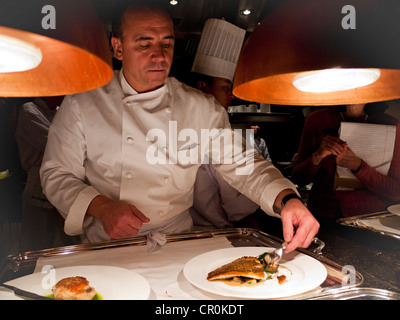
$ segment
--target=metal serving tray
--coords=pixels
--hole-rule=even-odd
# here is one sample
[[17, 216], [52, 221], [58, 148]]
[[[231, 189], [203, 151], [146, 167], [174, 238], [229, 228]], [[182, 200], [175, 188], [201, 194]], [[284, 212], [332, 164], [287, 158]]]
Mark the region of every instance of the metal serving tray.
[[386, 211], [369, 214], [357, 216], [346, 218], [342, 218], [336, 221], [341, 225], [353, 227], [361, 229], [365, 229], [386, 236], [399, 240], [400, 240], [400, 216]]
[[[114, 240], [106, 242], [89, 244], [83, 244], [42, 250], [22, 253], [8, 256], [8, 266], [14, 277], [24, 273], [32, 273], [36, 265], [36, 261], [40, 258], [72, 254], [73, 253], [97, 250], [106, 250], [118, 247], [127, 246], [138, 246], [146, 244], [146, 237], [133, 237], [133, 238], [122, 240]], [[252, 246], [269, 247], [278, 247], [282, 240], [266, 233], [253, 229], [240, 228], [236, 229], [223, 229], [200, 231], [170, 235], [167, 236], [167, 242], [188, 241], [195, 239], [226, 237], [234, 247]], [[363, 281], [362, 275], [356, 271], [350, 272], [340, 265], [324, 257], [322, 251], [325, 244], [316, 237], [309, 249], [296, 249], [302, 253], [308, 255], [320, 261], [326, 267], [328, 275], [324, 283], [319, 287], [306, 295], [301, 295], [292, 299], [303, 299], [309, 296], [314, 298], [326, 289], [350, 288], [359, 286]]]
[[358, 287], [354, 288], [349, 288], [325, 289], [320, 292], [317, 296], [308, 298], [308, 300], [400, 300], [400, 294], [390, 291], [381, 289], [371, 288]]

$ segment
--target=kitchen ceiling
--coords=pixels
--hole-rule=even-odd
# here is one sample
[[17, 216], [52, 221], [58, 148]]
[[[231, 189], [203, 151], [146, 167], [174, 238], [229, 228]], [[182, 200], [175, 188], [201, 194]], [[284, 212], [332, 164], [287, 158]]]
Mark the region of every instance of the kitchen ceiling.
[[[165, 7], [170, 13], [173, 18], [178, 36], [185, 34], [195, 34], [201, 32], [205, 21], [210, 18], [215, 18], [224, 19], [250, 32], [254, 30], [258, 23], [270, 12], [286, 0], [175, 0], [176, 4], [172, 5], [170, 0], [92, 0], [97, 9], [102, 20], [107, 22], [111, 21], [114, 8], [120, 3], [142, 2], [143, 3], [155, 3]], [[250, 15], [245, 15], [240, 12], [246, 9], [251, 11]]]

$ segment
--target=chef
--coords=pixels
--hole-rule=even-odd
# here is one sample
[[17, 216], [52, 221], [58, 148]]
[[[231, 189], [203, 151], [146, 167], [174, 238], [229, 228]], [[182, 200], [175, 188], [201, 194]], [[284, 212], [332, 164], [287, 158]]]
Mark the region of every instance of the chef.
[[[213, 132], [214, 137], [231, 131], [226, 111], [211, 97], [184, 85], [173, 78], [168, 78], [174, 50], [174, 30], [170, 17], [161, 9], [131, 5], [124, 12], [115, 27], [112, 44], [116, 58], [121, 60], [123, 67], [106, 86], [92, 91], [66, 97], [52, 123], [41, 169], [41, 177], [44, 193], [65, 218], [65, 232], [70, 235], [82, 235], [85, 241], [92, 242], [126, 238], [136, 235], [147, 235], [150, 242], [155, 241], [161, 244], [165, 243], [165, 234], [192, 230], [192, 221], [188, 209], [193, 203], [193, 186], [200, 161], [175, 161], [177, 153], [181, 160], [188, 153], [204, 160], [203, 154], [208, 152], [209, 144], [200, 142], [203, 132]], [[261, 206], [264, 211], [281, 216], [285, 240], [290, 241], [287, 251], [308, 246], [319, 229], [319, 224], [299, 199], [294, 185], [282, 176], [280, 172], [256, 153], [253, 148], [251, 170], [247, 170], [248, 161], [234, 161], [230, 164], [222, 163], [214, 165], [228, 182]], [[198, 144], [194, 143], [194, 132], [198, 138]], [[188, 145], [185, 135], [190, 136]], [[154, 152], [154, 146], [160, 147]], [[160, 162], [154, 161], [159, 156]], [[169, 161], [162, 162], [163, 157]]]
[[[245, 35], [245, 30], [238, 27], [224, 20], [216, 19], [208, 19], [205, 24], [192, 68], [193, 85], [203, 92], [213, 95], [223, 108], [228, 109], [234, 97], [232, 93], [232, 83]], [[260, 206], [229, 185], [217, 171], [212, 164], [202, 164], [198, 170], [194, 187], [194, 194], [193, 205], [189, 210], [191, 214], [195, 228], [211, 227], [224, 228], [233, 227], [237, 223], [254, 213]]]

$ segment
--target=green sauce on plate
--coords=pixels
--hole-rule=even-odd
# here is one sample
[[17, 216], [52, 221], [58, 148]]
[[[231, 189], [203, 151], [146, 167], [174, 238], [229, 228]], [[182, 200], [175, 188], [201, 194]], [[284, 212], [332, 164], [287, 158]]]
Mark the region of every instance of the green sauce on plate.
[[[95, 293], [97, 294], [90, 300], [103, 300], [103, 298], [99, 293]], [[54, 299], [54, 295], [52, 294], [47, 295], [46, 297]]]

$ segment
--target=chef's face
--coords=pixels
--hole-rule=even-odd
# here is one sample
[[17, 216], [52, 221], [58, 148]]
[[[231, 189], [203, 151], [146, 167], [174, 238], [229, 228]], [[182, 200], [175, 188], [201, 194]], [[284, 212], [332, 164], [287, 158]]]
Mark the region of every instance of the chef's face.
[[123, 33], [122, 39], [117, 38], [113, 38], [112, 42], [116, 58], [122, 60], [123, 69], [124, 75], [130, 85], [138, 92], [146, 92], [154, 90], [162, 86], [169, 74], [173, 57], [174, 45], [174, 31], [172, 22], [170, 18], [161, 12], [151, 11], [134, 12], [130, 11], [125, 14], [122, 27]]
[[222, 78], [216, 77], [214, 77], [212, 83], [213, 84], [208, 84], [205, 88], [205, 92], [213, 95], [220, 104], [226, 109], [230, 106], [232, 101], [234, 97], [232, 93], [232, 83], [230, 80]]

